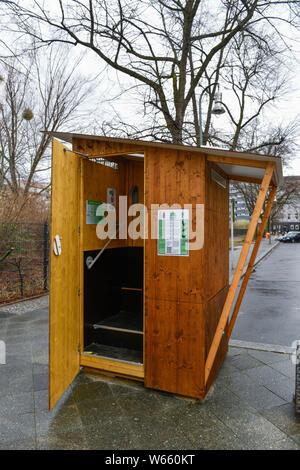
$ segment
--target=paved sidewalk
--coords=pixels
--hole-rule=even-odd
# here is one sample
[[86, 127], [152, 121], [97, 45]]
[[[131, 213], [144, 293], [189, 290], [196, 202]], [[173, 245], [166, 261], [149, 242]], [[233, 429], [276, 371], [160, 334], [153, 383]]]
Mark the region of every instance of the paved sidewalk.
[[0, 449], [173, 449], [177, 450], [198, 449], [300, 449], [300, 416], [296, 416], [293, 400], [294, 382], [294, 367], [288, 354], [283, 354], [231, 347], [218, 378], [205, 402], [176, 397], [170, 394], [146, 389], [139, 383], [84, 373], [80, 374], [53, 412], [48, 412], [48, 315], [47, 298], [44, 298], [0, 308], [0, 339], [5, 340], [7, 345], [7, 365], [0, 365]]

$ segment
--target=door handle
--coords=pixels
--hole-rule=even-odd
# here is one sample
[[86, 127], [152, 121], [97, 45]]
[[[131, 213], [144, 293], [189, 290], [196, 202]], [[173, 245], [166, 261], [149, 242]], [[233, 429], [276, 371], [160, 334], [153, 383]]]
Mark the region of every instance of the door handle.
[[61, 255], [62, 250], [61, 245], [61, 243], [59, 235], [56, 235], [53, 242], [53, 250], [55, 255], [57, 256]]

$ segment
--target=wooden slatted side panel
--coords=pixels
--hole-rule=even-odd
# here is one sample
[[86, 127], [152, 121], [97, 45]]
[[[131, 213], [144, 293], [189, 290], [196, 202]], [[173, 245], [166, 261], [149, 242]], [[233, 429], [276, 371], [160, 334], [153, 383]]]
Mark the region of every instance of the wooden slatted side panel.
[[247, 286], [255, 261], [265, 229], [271, 210], [277, 189], [274, 185], [269, 196], [268, 201], [259, 229], [258, 233], [251, 255], [245, 275], [236, 301], [230, 321], [228, 333], [230, 339], [230, 337], [237, 317]]
[[[205, 359], [209, 352], [218, 324], [228, 292], [228, 287], [229, 286], [225, 287], [212, 298], [207, 301], [205, 305]], [[226, 326], [224, 335], [221, 340], [208, 381], [206, 385], [205, 394], [208, 391], [211, 385], [214, 381], [225, 358], [228, 350], [228, 343], [227, 326]]]
[[[53, 139], [52, 168], [52, 212], [50, 249], [51, 257], [50, 274], [51, 278], [50, 289], [50, 349], [49, 386], [49, 407], [52, 408], [79, 372], [79, 329], [80, 325], [79, 308], [79, 238], [79, 157], [70, 151], [64, 151], [64, 146], [59, 142]], [[57, 234], [61, 240], [61, 255], [57, 256], [53, 254], [53, 240]]]
[[[203, 274], [204, 256], [204, 249], [190, 251], [188, 256], [158, 256], [157, 239], [148, 238], [145, 244], [145, 382], [146, 386], [175, 393], [198, 397], [202, 396], [204, 388], [204, 341], [203, 300], [205, 293], [205, 279]], [[205, 157], [195, 156], [188, 152], [182, 152], [165, 149], [151, 149], [145, 153], [145, 202], [149, 212], [152, 204], [180, 204], [204, 204], [205, 196]], [[149, 225], [149, 233], [156, 233], [157, 227], [155, 223], [156, 209], [154, 209], [154, 216]]]
[[[228, 234], [229, 230], [229, 183], [227, 175], [222, 173], [222, 170], [212, 163], [207, 161], [206, 170], [205, 235], [205, 267], [206, 279], [205, 320], [205, 358], [208, 355], [222, 311], [228, 290], [229, 276], [229, 238]], [[225, 334], [219, 348], [211, 375], [211, 383], [212, 383], [224, 359], [228, 348]], [[213, 172], [217, 172], [218, 176]]]
[[205, 382], [208, 383], [209, 376], [213, 367], [216, 355], [226, 327], [232, 306], [246, 261], [258, 222], [268, 190], [273, 174], [275, 163], [268, 163], [264, 175], [256, 203], [244, 242], [231, 284], [228, 293], [218, 325], [206, 360], [205, 369]]
[[[228, 177], [222, 175], [221, 171], [212, 164], [208, 162], [206, 167], [205, 188], [206, 192], [205, 213], [205, 269], [207, 281], [206, 292], [206, 300], [210, 299], [228, 285], [229, 281], [229, 239], [228, 235], [229, 231], [229, 184]], [[213, 179], [214, 175], [212, 171], [217, 172], [223, 180], [220, 183], [224, 183], [224, 187]]]

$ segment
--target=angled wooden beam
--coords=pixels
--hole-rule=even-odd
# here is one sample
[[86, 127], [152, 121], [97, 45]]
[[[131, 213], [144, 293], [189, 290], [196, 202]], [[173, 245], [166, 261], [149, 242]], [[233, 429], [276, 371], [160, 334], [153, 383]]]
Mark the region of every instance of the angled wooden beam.
[[92, 159], [102, 158], [106, 158], [118, 156], [123, 156], [137, 154], [142, 154], [145, 152], [137, 151], [132, 151], [121, 150], [123, 151], [113, 152], [106, 152], [102, 154], [97, 155], [89, 154], [88, 153], [87, 158]]
[[209, 352], [205, 364], [205, 383], [206, 385], [220, 344], [226, 327], [231, 309], [242, 274], [248, 255], [254, 235], [264, 203], [272, 177], [275, 165], [275, 162], [269, 162], [265, 171], [263, 179], [260, 188], [256, 203], [251, 219], [245, 239], [240, 255], [234, 274], [223, 308]]
[[244, 176], [233, 175], [229, 175], [229, 179], [233, 181], [244, 182], [248, 183], [261, 184], [262, 180], [262, 178], [255, 178]]
[[220, 166], [213, 162], [210, 162], [210, 164], [211, 168], [212, 168], [220, 174], [229, 181], [230, 177]]
[[228, 157], [213, 155], [207, 155], [207, 161], [226, 164], [242, 166], [259, 168], [263, 168], [265, 169], [268, 165], [270, 163], [274, 163], [261, 160], [251, 160], [246, 158], [236, 157]]

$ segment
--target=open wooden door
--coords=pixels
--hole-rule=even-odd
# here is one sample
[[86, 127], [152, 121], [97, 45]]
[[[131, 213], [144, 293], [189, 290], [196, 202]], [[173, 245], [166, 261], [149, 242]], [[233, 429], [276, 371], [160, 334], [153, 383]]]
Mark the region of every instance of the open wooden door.
[[80, 313], [79, 306], [80, 265], [79, 250], [79, 213], [80, 163], [78, 155], [68, 150], [59, 142], [53, 139], [52, 156], [52, 206], [50, 252], [51, 253], [50, 264], [51, 279], [50, 284], [50, 324], [49, 391], [49, 409], [53, 407], [79, 372]]

